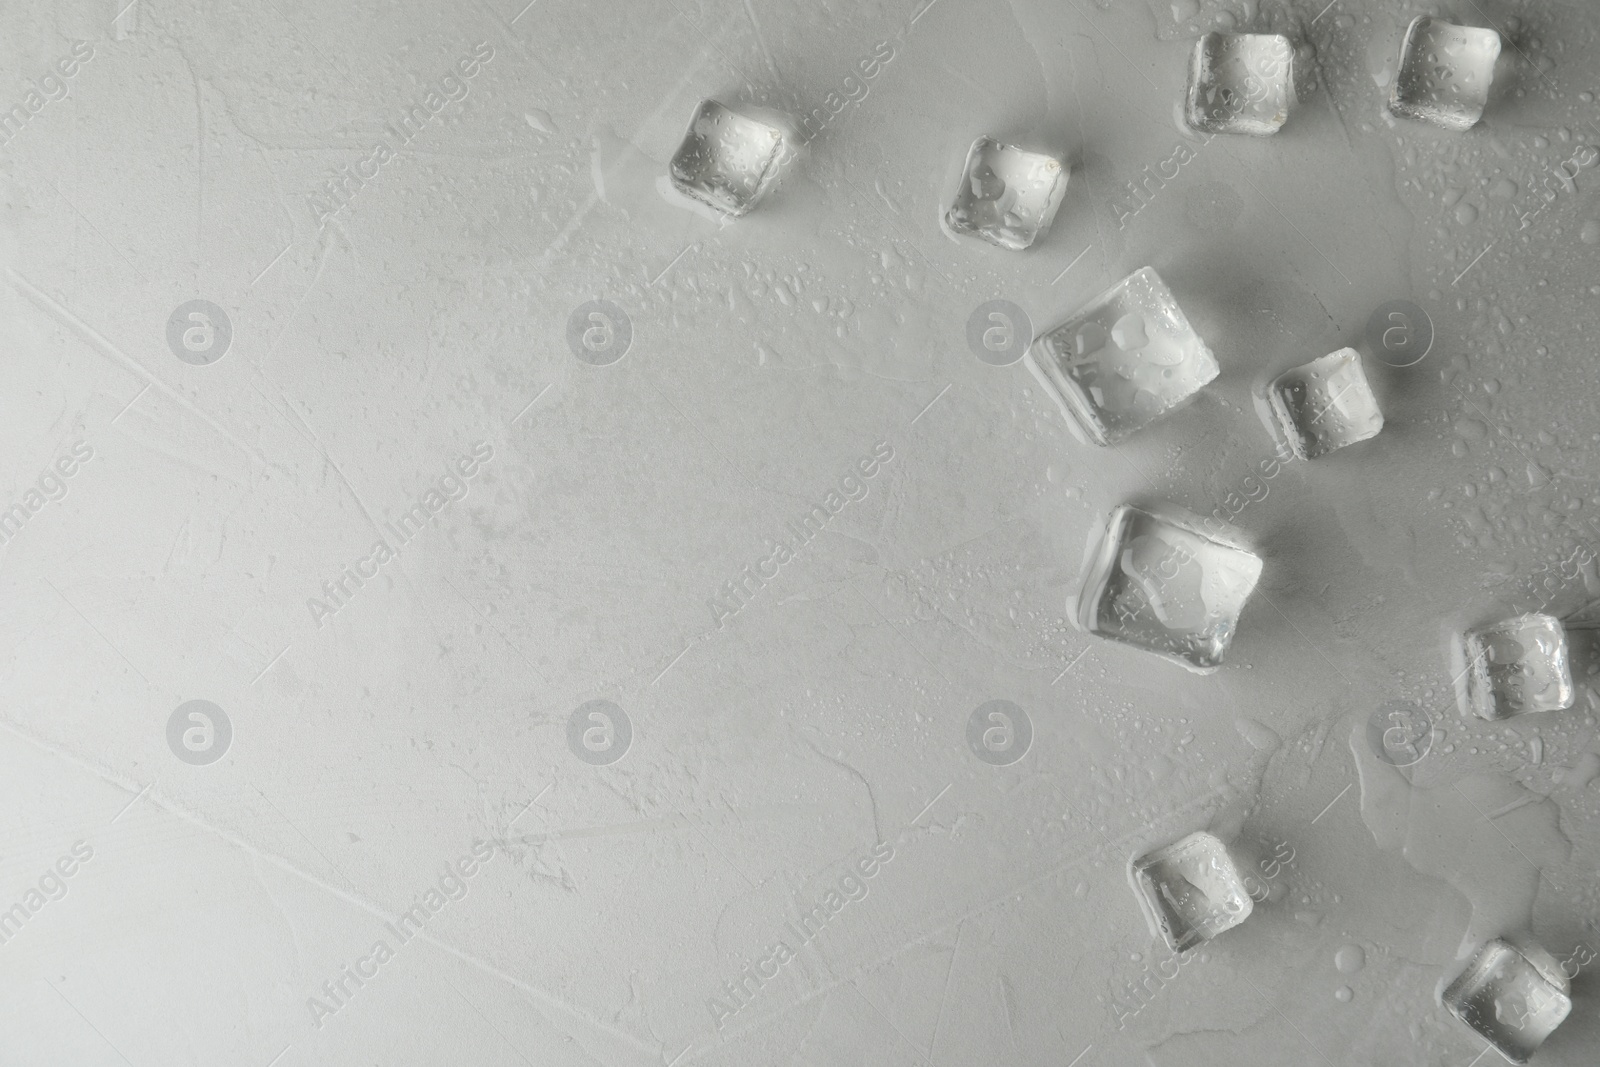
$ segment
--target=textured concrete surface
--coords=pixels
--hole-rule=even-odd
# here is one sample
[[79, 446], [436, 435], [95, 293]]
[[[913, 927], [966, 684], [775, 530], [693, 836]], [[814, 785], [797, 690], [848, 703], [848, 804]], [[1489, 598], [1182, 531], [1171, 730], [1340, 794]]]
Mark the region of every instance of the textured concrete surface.
[[[1592, 4], [1013, 0], [362, 3], [71, 0], [10, 5], [0, 40], [0, 236], [0, 534], [0, 1065], [1012, 1065], [1469, 1064], [1486, 1048], [1437, 998], [1489, 937], [1533, 937], [1573, 974], [1573, 1012], [1533, 1062], [1588, 1066], [1600, 1050], [1600, 740], [1588, 604], [1600, 595], [1600, 437], [1594, 345], [1600, 254], [1600, 14]], [[974, 311], [1003, 299], [1044, 330], [1141, 265], [1158, 269], [1222, 368], [1192, 403], [1110, 449], [1081, 444], [1025, 365], [968, 344]], [[1108, 512], [1127, 501], [1164, 500], [1239, 526], [1267, 563], [1221, 669], [1208, 677], [1077, 630], [1066, 606]], [[769, 199], [731, 225], [673, 200], [666, 167], [701, 99], [788, 113], [807, 142]], [[1569, 621], [1575, 707], [1491, 723], [1457, 710], [1451, 635], [1509, 612], [1540, 609]], [[1282, 32], [1295, 42], [1298, 105], [1275, 136], [1196, 136], [1179, 126], [1194, 41], [1207, 30]], [[1247, 921], [1177, 958], [1147, 928], [1127, 870], [1133, 857], [1203, 828], [1226, 840], [1258, 899]], [[981, 134], [1059, 154], [1072, 173], [1052, 229], [1024, 253], [950, 236], [939, 225], [969, 146]], [[1256, 396], [1275, 375], [1347, 345], [1359, 349], [1386, 422], [1380, 435], [1317, 460], [1278, 462]], [[1386, 114], [1406, 24], [1426, 12], [1505, 36], [1483, 122], [1460, 133]], [[1394, 358], [1368, 320], [1391, 300], [1433, 335], [1420, 360]], [[1403, 760], [1381, 742], [1392, 723], [1421, 722]]]

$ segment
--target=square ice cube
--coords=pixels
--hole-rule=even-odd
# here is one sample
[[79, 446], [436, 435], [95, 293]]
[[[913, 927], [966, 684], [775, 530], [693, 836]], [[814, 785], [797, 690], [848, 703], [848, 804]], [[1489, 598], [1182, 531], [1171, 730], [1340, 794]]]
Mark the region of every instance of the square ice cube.
[[1482, 117], [1501, 47], [1501, 37], [1495, 29], [1461, 26], [1424, 16], [1413, 19], [1403, 39], [1398, 67], [1389, 100], [1389, 109], [1395, 114], [1432, 123], [1449, 130], [1467, 130]]
[[1243, 922], [1253, 911], [1253, 901], [1225, 844], [1211, 833], [1198, 832], [1133, 860], [1131, 871], [1137, 893], [1152, 934], [1161, 937], [1173, 952], [1182, 952]]
[[1272, 135], [1282, 127], [1296, 101], [1292, 75], [1293, 48], [1285, 36], [1274, 34], [1231, 34], [1212, 32], [1198, 40], [1191, 63], [1185, 115], [1187, 124], [1197, 132]]
[[766, 195], [774, 183], [779, 170], [779, 158], [785, 143], [784, 132], [775, 126], [744, 116], [713, 100], [705, 100], [698, 107], [684, 139], [669, 164], [671, 182], [678, 191], [732, 217], [743, 216]]
[[1541, 949], [1525, 953], [1507, 942], [1496, 938], [1485, 944], [1462, 974], [1444, 991], [1442, 999], [1446, 1008], [1490, 1043], [1512, 1064], [1524, 1064], [1571, 1011], [1568, 980], [1557, 964]]
[[1125, 503], [1113, 510], [1099, 545], [1091, 559], [1077, 606], [1077, 622], [1089, 632], [1161, 655], [1199, 673], [1209, 673], [1219, 665], [1236, 629], [1238, 617], [1259, 579], [1263, 563], [1229, 527], [1169, 506], [1149, 509]]
[[1469, 706], [1481, 718], [1495, 720], [1526, 713], [1566, 709], [1574, 703], [1574, 690], [1569, 667], [1565, 629], [1560, 621], [1545, 614], [1527, 614], [1465, 631], [1461, 650], [1465, 660], [1465, 688]]
[[1275, 428], [1298, 458], [1315, 458], [1377, 435], [1383, 427], [1383, 416], [1364, 373], [1361, 357], [1353, 348], [1343, 348], [1280, 375], [1268, 387], [1267, 401]]
[[1039, 337], [1027, 353], [1029, 365], [1084, 439], [1100, 445], [1109, 445], [1144, 427], [1181, 404], [1218, 375], [1219, 368], [1209, 348], [1197, 334], [1155, 270], [1144, 266], [1095, 298], [1070, 319]]
[[1023, 250], [1046, 234], [1066, 191], [1069, 170], [1054, 157], [999, 143], [988, 137], [979, 137], [968, 152], [958, 193], [944, 220], [952, 232], [974, 236], [1009, 250]]

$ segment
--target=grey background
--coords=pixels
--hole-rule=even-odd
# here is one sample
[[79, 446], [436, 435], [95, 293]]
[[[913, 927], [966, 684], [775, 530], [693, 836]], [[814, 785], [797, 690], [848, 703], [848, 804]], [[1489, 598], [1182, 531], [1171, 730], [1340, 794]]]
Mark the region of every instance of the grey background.
[[[1256, 5], [1129, 0], [875, 2], [195, 3], [11, 4], [0, 43], [18, 119], [1, 146], [4, 361], [0, 507], [42, 499], [0, 549], [0, 910], [20, 900], [82, 840], [93, 853], [0, 949], [0, 1062], [8, 1064], [1240, 1064], [1470, 1064], [1483, 1045], [1436, 1004], [1467, 940], [1525, 926], [1557, 956], [1600, 943], [1598, 788], [1580, 781], [1597, 748], [1587, 631], [1574, 633], [1580, 685], [1575, 709], [1499, 725], [1462, 720], [1452, 706], [1446, 642], [1460, 626], [1545, 598], [1536, 583], [1597, 538], [1594, 324], [1600, 215], [1591, 170], [1540, 198], [1550, 170], [1598, 140], [1596, 12], [1590, 3]], [[1014, 301], [1040, 330], [1145, 263], [1161, 272], [1223, 368], [1194, 404], [1111, 451], [1080, 446], [1022, 365], [988, 366], [965, 346], [968, 316], [986, 300]], [[1257, 486], [1239, 524], [1268, 561], [1224, 669], [1207, 678], [1076, 632], [1065, 615], [1085, 547], [1116, 503], [1153, 496], [1207, 514]], [[1271, 444], [1251, 396], [1272, 374], [1361, 339], [1373, 309], [1401, 298], [1428, 310], [1434, 348], [1411, 368], [1366, 364], [1389, 421], [1376, 440], [1259, 481]], [[1125, 874], [1134, 853], [1209, 826], [1251, 867], [1286, 842], [1296, 855], [1252, 916], [1167, 980]], [[725, 228], [664, 198], [665, 165], [700, 99], [830, 116], [772, 199]], [[1280, 135], [1199, 142], [1174, 124], [1195, 36], [1244, 26], [1292, 33], [1310, 89]], [[1505, 30], [1510, 40], [1484, 124], [1459, 135], [1385, 118], [1382, 106], [1405, 22], [1424, 10]], [[981, 133], [1061, 152], [1072, 180], [1050, 235], [1022, 255], [947, 238], [937, 226], [968, 144]], [[730, 618], [707, 605], [882, 443], [893, 459]], [[308, 199], [372, 148], [483, 42], [494, 55], [330, 218]], [[1368, 717], [1393, 699], [1436, 708], [1441, 732], [1406, 781], [1365, 747]], [[966, 739], [973, 710], [996, 699], [1027, 711], [1032, 746], [1008, 767], [978, 760]], [[230, 319], [229, 350], [209, 366], [182, 362], [167, 345], [168, 317], [201, 298]], [[632, 330], [624, 358], [596, 367], [570, 350], [569, 317], [592, 299], [620, 307]], [[596, 766], [568, 747], [569, 718], [589, 700], [611, 700], [632, 723], [627, 752]], [[168, 747], [168, 718], [196, 698], [229, 716], [230, 748], [198, 767]], [[1600, 998], [1591, 964], [1574, 983], [1575, 1012], [1535, 1062], [1594, 1063]], [[407, 943], [387, 932], [479, 839], [494, 851]], [[729, 1019], [708, 1005], [783, 938], [794, 955]], [[394, 955], [325, 1017], [307, 1003], [383, 939]], [[804, 946], [787, 930], [849, 875], [866, 888]], [[1600, 592], [1592, 552], [1545, 599], [1565, 613]], [[321, 614], [307, 603], [361, 560], [377, 573]], [[94, 51], [57, 90], [37, 88], [77, 42]], [[846, 81], [882, 41], [894, 54], [869, 82]], [[41, 481], [81, 441], [93, 452], [59, 483]], [[421, 502], [428, 519], [403, 545], [389, 527]], [[852, 876], [877, 844], [893, 858]]]

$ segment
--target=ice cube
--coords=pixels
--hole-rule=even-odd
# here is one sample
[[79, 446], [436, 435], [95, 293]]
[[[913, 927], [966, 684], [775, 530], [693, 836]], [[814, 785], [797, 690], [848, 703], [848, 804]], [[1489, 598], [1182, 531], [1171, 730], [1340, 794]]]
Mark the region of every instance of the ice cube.
[[1395, 114], [1432, 123], [1449, 130], [1467, 130], [1481, 118], [1488, 97], [1502, 41], [1495, 29], [1462, 26], [1424, 16], [1413, 19], [1403, 39], [1398, 68], [1389, 99], [1389, 109]]
[[1196, 333], [1156, 271], [1144, 266], [1101, 294], [1064, 323], [1040, 336], [1028, 352], [1028, 364], [1083, 438], [1096, 444], [1109, 445], [1140, 429], [1186, 401], [1220, 373], [1210, 349]]
[[1287, 37], [1275, 34], [1229, 34], [1212, 31], [1198, 40], [1191, 63], [1185, 118], [1191, 129], [1206, 133], [1274, 134], [1283, 126], [1296, 102], [1292, 73], [1293, 49]]
[[1164, 656], [1198, 673], [1209, 673], [1220, 664], [1237, 626], [1237, 620], [1260, 575], [1263, 561], [1245, 546], [1235, 529], [1167, 505], [1146, 508], [1125, 503], [1114, 510], [1090, 563], [1077, 604], [1077, 620], [1086, 631]]
[[1253, 911], [1253, 901], [1224, 843], [1210, 833], [1198, 832], [1133, 860], [1131, 871], [1136, 890], [1152, 934], [1161, 937], [1173, 952], [1182, 952], [1243, 922]]
[[1461, 651], [1465, 661], [1465, 689], [1469, 706], [1479, 717], [1492, 720], [1528, 713], [1566, 709], [1574, 703], [1574, 690], [1569, 667], [1565, 629], [1558, 619], [1542, 614], [1527, 614], [1465, 631]]
[[1367, 380], [1359, 354], [1353, 348], [1343, 348], [1280, 375], [1268, 387], [1268, 406], [1276, 429], [1298, 458], [1315, 458], [1377, 435], [1383, 427], [1383, 416]]
[[1069, 171], [1057, 158], [998, 143], [989, 137], [979, 137], [968, 152], [960, 187], [944, 221], [952, 232], [974, 236], [1009, 250], [1024, 250], [1047, 233], [1066, 190]]
[[1455, 1015], [1495, 1047], [1512, 1064], [1524, 1064], [1571, 1011], [1568, 979], [1549, 954], [1533, 945], [1526, 952], [1499, 938], [1486, 943], [1468, 966], [1443, 993], [1443, 1004]]
[[775, 182], [786, 137], [782, 129], [731, 110], [715, 100], [706, 100], [698, 107], [684, 139], [669, 166], [671, 181], [676, 190], [725, 214], [736, 217], [744, 215], [768, 193]]

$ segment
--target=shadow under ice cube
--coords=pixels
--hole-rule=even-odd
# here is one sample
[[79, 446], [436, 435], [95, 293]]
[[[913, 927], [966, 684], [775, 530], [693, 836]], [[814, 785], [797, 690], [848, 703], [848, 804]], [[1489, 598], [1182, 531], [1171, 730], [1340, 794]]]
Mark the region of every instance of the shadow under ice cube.
[[1198, 40], [1191, 63], [1185, 114], [1186, 123], [1197, 132], [1272, 135], [1284, 125], [1296, 100], [1292, 75], [1293, 49], [1287, 37], [1275, 34], [1231, 34], [1212, 32]]
[[1397, 71], [1389, 99], [1389, 109], [1397, 115], [1429, 122], [1449, 130], [1466, 130], [1478, 122], [1487, 103], [1495, 66], [1501, 50], [1501, 37], [1495, 29], [1461, 26], [1425, 16], [1414, 19], [1405, 33]]
[[981, 137], [973, 144], [967, 157], [959, 190], [944, 220], [953, 232], [974, 236], [1009, 250], [1023, 250], [1047, 233], [1065, 193], [1069, 172], [1057, 158], [998, 143], [989, 137]]
[[1154, 935], [1160, 936], [1174, 952], [1182, 952], [1243, 922], [1253, 911], [1253, 901], [1236, 866], [1222, 841], [1210, 833], [1198, 832], [1132, 861], [1132, 875], [1144, 913]]
[[1484, 945], [1467, 968], [1445, 991], [1442, 1000], [1447, 1009], [1479, 1034], [1513, 1064], [1524, 1065], [1571, 1011], [1568, 980], [1551, 958], [1541, 960], [1542, 950], [1526, 954], [1505, 940], [1495, 939]]
[[1343, 348], [1278, 376], [1269, 386], [1267, 400], [1276, 430], [1298, 458], [1315, 458], [1379, 434], [1385, 421], [1364, 372], [1360, 356], [1353, 348]]
[[1098, 445], [1109, 445], [1142, 428], [1185, 402], [1220, 373], [1217, 362], [1203, 340], [1197, 335], [1171, 293], [1154, 270], [1145, 266], [1104, 292], [1067, 321], [1039, 337], [1027, 353], [1029, 365], [1083, 438]]
[[1461, 650], [1465, 660], [1465, 687], [1469, 705], [1480, 718], [1495, 720], [1522, 714], [1566, 709], [1574, 703], [1574, 691], [1569, 666], [1565, 628], [1559, 620], [1545, 614], [1528, 614], [1468, 630], [1463, 636]]
[[700, 105], [669, 167], [671, 182], [678, 191], [725, 214], [736, 217], [744, 215], [769, 192], [776, 179], [785, 137], [783, 130], [734, 111], [711, 99]]
[[1092, 559], [1078, 602], [1078, 622], [1086, 631], [1163, 656], [1197, 673], [1208, 673], [1219, 666], [1235, 632], [1240, 613], [1259, 579], [1263, 561], [1236, 539], [1232, 529], [1173, 508], [1151, 509], [1123, 504], [1112, 512], [1102, 539]]

